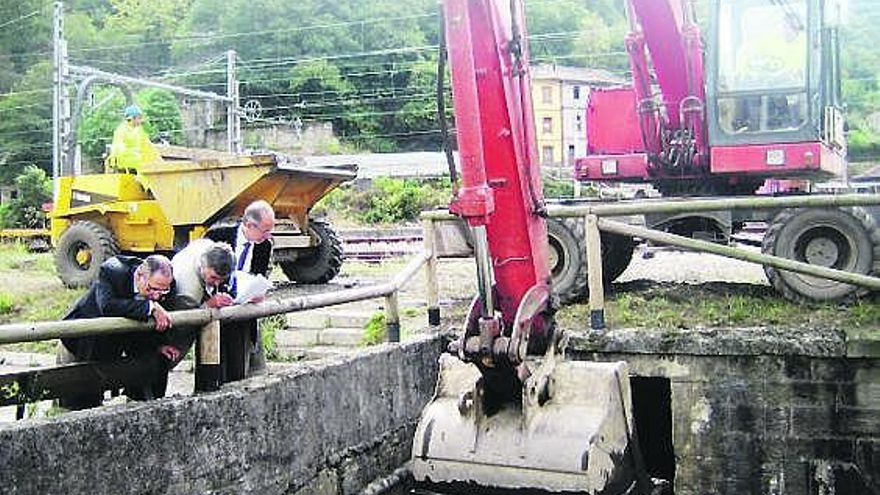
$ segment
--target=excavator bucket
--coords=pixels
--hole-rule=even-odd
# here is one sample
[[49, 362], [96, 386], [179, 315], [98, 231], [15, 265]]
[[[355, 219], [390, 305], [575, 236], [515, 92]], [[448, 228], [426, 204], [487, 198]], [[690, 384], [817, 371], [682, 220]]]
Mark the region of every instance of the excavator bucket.
[[504, 405], [487, 415], [488, 408], [483, 404], [482, 375], [474, 365], [464, 363], [449, 354], [440, 359], [440, 375], [434, 399], [423, 412], [414, 438], [412, 470], [416, 481], [424, 484], [456, 486], [467, 491], [475, 485], [490, 489], [599, 494], [636, 494], [641, 463], [635, 442], [627, 368], [625, 362], [605, 363], [562, 360], [544, 363], [524, 383], [522, 401]]

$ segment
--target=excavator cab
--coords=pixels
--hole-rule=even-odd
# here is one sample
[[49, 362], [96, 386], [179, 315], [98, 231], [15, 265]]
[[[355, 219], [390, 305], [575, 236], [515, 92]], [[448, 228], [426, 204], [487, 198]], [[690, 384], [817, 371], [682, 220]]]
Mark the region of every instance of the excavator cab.
[[842, 5], [836, 0], [716, 0], [712, 4], [707, 77], [709, 140], [711, 146], [748, 145], [752, 144], [821, 142], [832, 149], [844, 147], [839, 76], [839, 47], [836, 27], [840, 20]]

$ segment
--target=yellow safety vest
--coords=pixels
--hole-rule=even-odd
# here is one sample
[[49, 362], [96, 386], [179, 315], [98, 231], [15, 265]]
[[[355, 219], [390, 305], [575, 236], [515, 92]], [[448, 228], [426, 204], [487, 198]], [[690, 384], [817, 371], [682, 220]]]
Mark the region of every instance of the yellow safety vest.
[[160, 156], [142, 126], [135, 126], [126, 120], [119, 125], [114, 132], [111, 150], [106, 162], [107, 170], [126, 171], [139, 171], [141, 165], [159, 160]]

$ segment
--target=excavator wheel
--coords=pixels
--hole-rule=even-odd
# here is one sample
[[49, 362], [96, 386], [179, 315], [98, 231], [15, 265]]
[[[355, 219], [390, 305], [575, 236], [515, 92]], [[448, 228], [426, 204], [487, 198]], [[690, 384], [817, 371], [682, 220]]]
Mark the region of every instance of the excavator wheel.
[[68, 287], [86, 287], [97, 278], [101, 263], [120, 252], [112, 233], [105, 227], [93, 221], [79, 221], [74, 223], [62, 234], [56, 247], [55, 262], [58, 274], [64, 284]]
[[326, 222], [312, 219], [310, 223], [310, 228], [313, 234], [318, 237], [320, 241], [318, 245], [293, 260], [279, 262], [282, 270], [289, 280], [304, 284], [323, 284], [334, 278], [340, 271], [343, 260], [343, 254], [342, 245], [336, 234]]
[[[873, 273], [880, 262], [880, 231], [874, 218], [862, 207], [848, 208], [816, 209], [791, 209], [780, 212], [772, 221], [763, 240], [762, 253], [866, 275]], [[867, 289], [839, 282], [781, 270], [765, 266], [764, 271], [773, 287], [789, 300], [801, 302], [812, 301], [843, 301], [866, 294]]]
[[[579, 301], [583, 302], [588, 294], [584, 220], [577, 218], [548, 218], [547, 223], [551, 274], [553, 288], [562, 304], [571, 304]], [[623, 273], [631, 261], [634, 247], [632, 239], [614, 234], [601, 232], [602, 245], [603, 279], [606, 284], [610, 283]]]

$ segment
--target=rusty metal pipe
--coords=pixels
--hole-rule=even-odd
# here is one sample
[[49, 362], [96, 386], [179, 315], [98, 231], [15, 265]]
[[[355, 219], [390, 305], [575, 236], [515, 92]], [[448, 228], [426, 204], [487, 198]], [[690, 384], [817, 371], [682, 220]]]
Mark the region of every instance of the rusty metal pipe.
[[[819, 195], [780, 197], [749, 197], [729, 198], [641, 200], [642, 201], [601, 202], [572, 205], [548, 205], [547, 210], [550, 217], [584, 217], [591, 214], [603, 217], [634, 215], [652, 213], [663, 213], [667, 214], [714, 211], [760, 209], [815, 208], [865, 206], [880, 206], [880, 194], [843, 194], [841, 195]], [[451, 220], [459, 218], [445, 210], [434, 210], [421, 213], [421, 219], [434, 221]]]
[[[203, 326], [214, 320], [247, 320], [350, 302], [384, 297], [398, 290], [411, 279], [426, 262], [431, 253], [422, 252], [412, 260], [392, 281], [368, 287], [349, 289], [328, 293], [294, 297], [289, 299], [267, 300], [260, 303], [232, 306], [219, 309], [197, 309], [171, 312], [174, 326]], [[69, 337], [77, 337], [89, 335], [155, 331], [152, 322], [140, 322], [124, 318], [105, 317], [91, 319], [60, 321], [19, 323], [0, 326], [0, 344], [36, 341]]]

